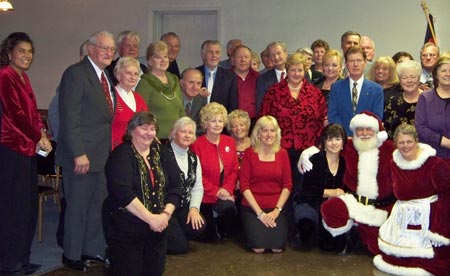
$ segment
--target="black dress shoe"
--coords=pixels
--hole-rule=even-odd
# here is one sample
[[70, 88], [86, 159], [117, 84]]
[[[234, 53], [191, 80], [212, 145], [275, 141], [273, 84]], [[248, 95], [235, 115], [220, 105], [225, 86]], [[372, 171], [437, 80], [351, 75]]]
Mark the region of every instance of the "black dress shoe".
[[110, 262], [99, 255], [95, 256], [95, 257], [87, 255], [81, 255], [81, 260], [85, 262], [86, 266], [97, 265], [108, 265], [109, 263]]
[[88, 268], [85, 262], [86, 261], [78, 260], [73, 260], [69, 259], [63, 255], [62, 256], [62, 263], [67, 267], [73, 270], [80, 271], [87, 271], [87, 267]]
[[39, 264], [29, 263], [28, 265], [24, 265], [22, 269], [25, 275], [29, 275], [34, 273], [43, 265]]

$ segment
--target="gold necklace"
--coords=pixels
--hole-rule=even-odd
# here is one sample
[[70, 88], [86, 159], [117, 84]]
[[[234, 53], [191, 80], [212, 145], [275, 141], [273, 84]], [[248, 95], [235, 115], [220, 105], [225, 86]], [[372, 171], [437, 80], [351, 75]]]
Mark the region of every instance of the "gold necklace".
[[171, 97], [170, 97], [166, 95], [161, 91], [159, 89], [160, 94], [169, 101], [170, 101], [174, 100], [176, 95], [175, 96], [175, 91], [173, 91], [173, 93]]

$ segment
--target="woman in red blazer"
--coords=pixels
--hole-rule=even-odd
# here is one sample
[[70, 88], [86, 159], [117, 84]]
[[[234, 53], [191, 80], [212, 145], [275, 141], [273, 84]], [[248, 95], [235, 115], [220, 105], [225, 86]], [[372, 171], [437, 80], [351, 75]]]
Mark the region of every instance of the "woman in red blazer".
[[[202, 168], [202, 174], [204, 190], [204, 194], [201, 206], [201, 212], [205, 215], [206, 227], [204, 241], [211, 242], [229, 235], [231, 231], [231, 221], [237, 212], [234, 202], [233, 192], [238, 178], [239, 167], [238, 162], [235, 143], [232, 137], [221, 134], [224, 127], [227, 121], [227, 112], [224, 106], [213, 102], [203, 107], [200, 113], [201, 124], [206, 131], [206, 134], [198, 138], [191, 146], [191, 150], [196, 153], [200, 160]], [[214, 218], [213, 210], [218, 215]], [[219, 233], [216, 232], [216, 222], [217, 228]]]

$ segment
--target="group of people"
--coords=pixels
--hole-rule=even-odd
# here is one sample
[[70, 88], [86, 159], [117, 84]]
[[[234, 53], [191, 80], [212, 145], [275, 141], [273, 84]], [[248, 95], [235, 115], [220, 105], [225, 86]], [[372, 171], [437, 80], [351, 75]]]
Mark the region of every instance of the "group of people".
[[[228, 60], [221, 61], [220, 41], [208, 40], [201, 45], [202, 66], [183, 69], [177, 59], [181, 39], [171, 31], [147, 47], [145, 66], [138, 61], [140, 38], [134, 31], [124, 31], [115, 39], [111, 33], [103, 31], [94, 34], [82, 46], [81, 61], [68, 67], [63, 74], [54, 103], [57, 131], [56, 162], [62, 167], [64, 195], [67, 205], [64, 215], [63, 263], [71, 269], [85, 271], [91, 262], [104, 262], [106, 246], [113, 275], [159, 275], [163, 273], [166, 254], [188, 253], [190, 240], [209, 242], [226, 239], [236, 233], [236, 227], [243, 227], [248, 248], [255, 253], [283, 253], [292, 232], [303, 250], [318, 244], [322, 249], [348, 254], [361, 240], [375, 257], [374, 263], [381, 271], [403, 275], [450, 275], [449, 175], [450, 135], [447, 106], [450, 98], [450, 53], [440, 55], [437, 45], [426, 43], [421, 50], [421, 63], [414, 61], [408, 53], [400, 52], [392, 57], [375, 57], [375, 44], [371, 39], [350, 30], [341, 36], [341, 52], [330, 48], [326, 41], [320, 39], [288, 56], [287, 45], [280, 41], [271, 42], [260, 55], [265, 67], [260, 73], [251, 63], [257, 63], [257, 56], [237, 38], [227, 44]], [[9, 257], [0, 260], [0, 273], [5, 274], [31, 274], [40, 266], [28, 262], [36, 221], [37, 190], [36, 153], [53, 149], [37, 109], [35, 97], [25, 71], [30, 67], [34, 52], [33, 43], [26, 33], [12, 33], [2, 41], [0, 52], [0, 100], [1, 106], [0, 167], [1, 203], [12, 208], [2, 208], [0, 220], [7, 222], [2, 228], [0, 254]]]

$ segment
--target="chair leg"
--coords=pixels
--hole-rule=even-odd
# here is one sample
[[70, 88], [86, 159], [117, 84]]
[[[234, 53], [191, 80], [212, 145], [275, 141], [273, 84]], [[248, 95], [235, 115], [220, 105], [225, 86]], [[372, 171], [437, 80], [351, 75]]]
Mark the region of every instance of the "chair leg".
[[38, 214], [38, 241], [41, 242], [42, 242], [42, 229], [43, 211], [43, 196], [39, 195], [39, 199]]

